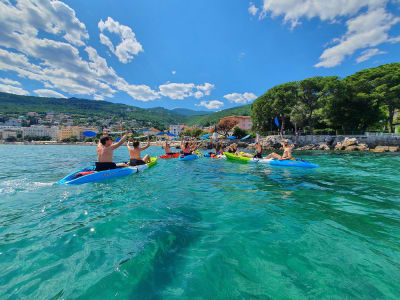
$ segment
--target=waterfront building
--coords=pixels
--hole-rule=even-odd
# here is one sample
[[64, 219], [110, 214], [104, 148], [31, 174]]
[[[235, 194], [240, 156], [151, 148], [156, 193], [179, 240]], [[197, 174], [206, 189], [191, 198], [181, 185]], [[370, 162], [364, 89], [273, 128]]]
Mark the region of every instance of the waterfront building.
[[0, 139], [6, 140], [6, 139], [10, 137], [14, 137], [17, 138], [18, 133], [21, 133], [21, 127], [7, 126], [1, 126], [0, 129]]
[[83, 132], [86, 131], [92, 131], [98, 133], [99, 129], [95, 127], [90, 127], [72, 126], [62, 126], [58, 131], [58, 140], [62, 140], [74, 137], [80, 140], [84, 139]]
[[182, 131], [183, 131], [185, 127], [184, 124], [180, 124], [176, 125], [170, 125], [169, 128], [169, 132], [178, 136], [179, 136]]
[[51, 140], [57, 140], [58, 136], [58, 128], [54, 126], [50, 127], [39, 125], [33, 125], [29, 127], [23, 127], [22, 130], [22, 134], [24, 139], [26, 136], [34, 136], [43, 137], [47, 136], [51, 138]]
[[236, 126], [243, 130], [251, 130], [252, 126], [251, 116], [229, 116], [220, 119], [220, 122], [227, 120], [235, 121], [237, 123]]

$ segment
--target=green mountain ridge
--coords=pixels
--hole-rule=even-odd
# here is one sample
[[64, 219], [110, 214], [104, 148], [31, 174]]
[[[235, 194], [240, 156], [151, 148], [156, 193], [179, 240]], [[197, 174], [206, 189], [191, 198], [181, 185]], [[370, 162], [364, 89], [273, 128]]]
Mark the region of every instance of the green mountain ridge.
[[156, 107], [147, 109], [134, 106], [103, 101], [74, 98], [54, 98], [18, 95], [0, 92], [0, 114], [24, 114], [28, 112], [46, 113], [47, 112], [63, 113], [71, 115], [86, 117], [95, 117], [107, 119], [112, 117], [116, 119], [136, 120], [142, 125], [151, 125], [160, 128], [166, 128], [171, 124], [180, 124], [184, 123], [190, 125], [199, 124], [204, 126], [216, 123], [223, 117], [231, 115], [250, 115], [250, 105], [241, 106], [213, 113], [202, 111], [198, 111], [182, 108], [178, 108], [170, 110], [162, 107]]

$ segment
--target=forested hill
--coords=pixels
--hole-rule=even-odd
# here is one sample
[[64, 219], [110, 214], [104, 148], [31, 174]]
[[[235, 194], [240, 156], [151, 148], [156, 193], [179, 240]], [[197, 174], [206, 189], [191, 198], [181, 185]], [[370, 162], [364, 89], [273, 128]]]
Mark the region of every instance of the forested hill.
[[[23, 114], [29, 112], [45, 113], [50, 111], [56, 113], [64, 113], [72, 115], [78, 115], [84, 117], [94, 117], [109, 118], [111, 117], [129, 119], [134, 119], [140, 122], [151, 122], [153, 126], [162, 126], [166, 127], [170, 124], [183, 123], [187, 123], [193, 114], [197, 111], [185, 110], [185, 114], [179, 114], [179, 109], [174, 111], [159, 107], [147, 109], [121, 104], [117, 104], [105, 101], [90, 100], [73, 98], [67, 99], [16, 95], [7, 93], [0, 93], [0, 114]], [[201, 114], [206, 112], [197, 112]]]
[[251, 105], [250, 104], [227, 109], [217, 112], [203, 116], [193, 116], [188, 122], [189, 126], [190, 125], [198, 124], [204, 126], [208, 126], [219, 123], [220, 118], [222, 118], [227, 116], [236, 115], [244, 115], [249, 116], [251, 112]]

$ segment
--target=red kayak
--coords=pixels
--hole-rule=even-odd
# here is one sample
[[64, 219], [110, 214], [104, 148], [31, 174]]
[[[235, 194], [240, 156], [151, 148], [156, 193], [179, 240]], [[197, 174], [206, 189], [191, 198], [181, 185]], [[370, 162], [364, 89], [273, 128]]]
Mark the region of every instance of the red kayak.
[[180, 155], [180, 153], [173, 153], [175, 154], [163, 155], [159, 156], [160, 159], [167, 159], [178, 158]]

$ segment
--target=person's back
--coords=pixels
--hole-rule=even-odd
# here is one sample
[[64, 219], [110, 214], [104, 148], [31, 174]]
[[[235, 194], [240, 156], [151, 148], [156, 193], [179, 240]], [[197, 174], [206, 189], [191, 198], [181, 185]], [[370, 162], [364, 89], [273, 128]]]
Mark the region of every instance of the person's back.
[[102, 171], [107, 170], [114, 169], [118, 167], [127, 167], [127, 165], [125, 164], [118, 164], [118, 165], [113, 162], [113, 156], [114, 150], [121, 146], [125, 141], [127, 137], [126, 133], [123, 138], [117, 143], [113, 143], [113, 141], [111, 137], [107, 136], [103, 136], [100, 140], [98, 144], [97, 149], [98, 162], [96, 162], [96, 171]]
[[139, 147], [140, 144], [139, 141], [136, 141], [132, 142], [132, 144], [133, 148], [130, 147], [128, 141], [127, 147], [129, 151], [130, 159], [130, 165], [133, 166], [142, 165], [147, 163], [150, 162], [150, 158], [149, 155], [146, 155], [142, 160], [141, 155], [141, 151], [145, 150], [146, 149], [150, 146], [150, 142], [148, 137], [148, 142], [146, 146], [142, 148]]

